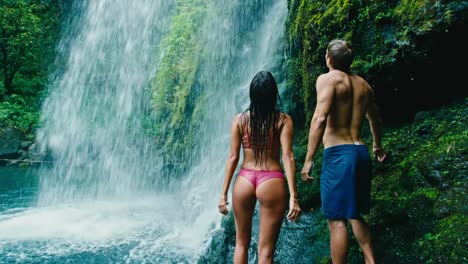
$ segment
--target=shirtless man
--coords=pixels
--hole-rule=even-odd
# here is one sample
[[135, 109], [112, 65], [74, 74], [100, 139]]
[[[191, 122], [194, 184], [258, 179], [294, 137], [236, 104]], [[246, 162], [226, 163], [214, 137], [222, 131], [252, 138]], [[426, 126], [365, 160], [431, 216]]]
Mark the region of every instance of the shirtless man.
[[349, 72], [349, 68], [353, 59], [353, 51], [347, 42], [340, 40], [333, 40], [328, 45], [325, 58], [329, 72], [319, 76], [316, 83], [317, 103], [311, 123], [306, 159], [301, 173], [303, 181], [309, 181], [313, 179], [310, 175], [313, 164], [313, 159], [322, 139], [324, 147], [324, 154], [320, 187], [323, 214], [327, 218], [330, 234], [330, 245], [333, 264], [345, 263], [348, 247], [347, 228], [346, 230], [347, 220], [351, 223], [353, 232], [364, 254], [366, 264], [374, 264], [370, 230], [361, 215], [369, 212], [370, 206], [371, 160], [367, 147], [361, 138], [361, 133], [364, 117], [368, 118], [373, 138], [373, 153], [380, 163], [386, 158], [386, 154], [381, 145], [382, 125], [374, 98], [373, 92], [369, 84], [362, 78]]

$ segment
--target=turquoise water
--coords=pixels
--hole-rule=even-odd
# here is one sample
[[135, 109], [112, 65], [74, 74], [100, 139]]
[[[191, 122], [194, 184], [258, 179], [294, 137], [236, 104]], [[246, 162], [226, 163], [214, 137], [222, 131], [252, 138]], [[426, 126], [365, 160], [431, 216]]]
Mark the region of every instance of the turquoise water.
[[2, 215], [20, 211], [25, 209], [34, 205], [37, 196], [38, 186], [38, 178], [35, 169], [6, 167], [7, 168], [0, 168], [0, 213]]
[[[205, 243], [205, 230], [193, 231], [186, 227], [174, 212], [173, 197], [149, 195], [136, 197], [132, 200], [87, 200], [51, 206], [37, 206], [39, 178], [37, 170], [18, 168], [0, 168], [0, 263], [195, 263], [200, 255], [195, 254]], [[47, 177], [47, 173], [41, 172], [42, 177]]]
[[[213, 227], [210, 233], [211, 240], [203, 242], [206, 249], [201, 254], [193, 255], [200, 246], [192, 239], [206, 235], [203, 230], [184, 229], [180, 222], [169, 226], [181, 226], [177, 231], [168, 227], [160, 217], [162, 211], [166, 211], [165, 220], [178, 221], [171, 218], [171, 211], [175, 211], [170, 203], [161, 202], [162, 197], [141, 197], [132, 201], [101, 200], [66, 203], [59, 206], [45, 207], [36, 206], [39, 177], [35, 169], [17, 168], [0, 168], [0, 263], [232, 263], [235, 238], [232, 218], [224, 217], [220, 228]], [[324, 223], [320, 214], [313, 212], [304, 214], [298, 223], [284, 221], [277, 249], [276, 263], [318, 263], [317, 260], [328, 255], [328, 242], [321, 237]], [[250, 262], [255, 264], [259, 218], [257, 213], [254, 218]], [[165, 207], [156, 204], [167, 204]], [[166, 197], [169, 201], [173, 197]]]

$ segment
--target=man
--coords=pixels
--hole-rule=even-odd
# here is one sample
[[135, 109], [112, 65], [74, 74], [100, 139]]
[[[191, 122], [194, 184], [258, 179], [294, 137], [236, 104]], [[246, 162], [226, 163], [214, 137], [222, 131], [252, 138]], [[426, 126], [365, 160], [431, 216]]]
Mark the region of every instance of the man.
[[319, 76], [316, 83], [317, 99], [317, 104], [311, 123], [306, 159], [301, 173], [303, 181], [310, 181], [314, 179], [309, 175], [313, 165], [313, 159], [322, 139], [325, 148], [320, 183], [322, 206], [322, 212], [327, 219], [330, 233], [330, 245], [333, 264], [345, 263], [348, 247], [347, 228], [346, 230], [347, 220], [351, 223], [353, 232], [365, 256], [366, 264], [373, 264], [374, 260], [370, 230], [361, 215], [369, 212], [370, 204], [371, 161], [367, 147], [361, 138], [360, 134], [365, 116], [368, 120], [373, 138], [373, 153], [380, 163], [386, 158], [386, 154], [381, 144], [382, 126], [372, 90], [369, 84], [362, 78], [348, 72], [354, 56], [350, 45], [342, 40], [333, 40], [328, 44], [325, 57], [329, 72]]

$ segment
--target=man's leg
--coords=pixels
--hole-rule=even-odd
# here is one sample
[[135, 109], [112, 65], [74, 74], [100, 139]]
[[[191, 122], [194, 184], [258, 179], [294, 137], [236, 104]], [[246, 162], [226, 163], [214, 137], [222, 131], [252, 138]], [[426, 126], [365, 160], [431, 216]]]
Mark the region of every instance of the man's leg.
[[348, 245], [347, 228], [345, 220], [328, 220], [328, 224], [330, 233], [330, 245], [332, 260], [333, 264], [339, 264], [346, 263], [346, 258], [348, 249]]
[[374, 264], [374, 258], [372, 246], [372, 242], [370, 230], [366, 222], [362, 219], [363, 220], [354, 219], [350, 219], [350, 222], [352, 226], [352, 230], [364, 254], [365, 258], [366, 264]]

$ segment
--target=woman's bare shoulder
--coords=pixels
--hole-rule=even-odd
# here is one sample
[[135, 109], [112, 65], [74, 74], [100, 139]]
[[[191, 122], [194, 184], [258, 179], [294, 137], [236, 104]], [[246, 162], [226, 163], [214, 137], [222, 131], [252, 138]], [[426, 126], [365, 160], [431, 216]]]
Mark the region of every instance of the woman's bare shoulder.
[[286, 126], [292, 126], [292, 120], [291, 116], [283, 112], [280, 112], [280, 117], [278, 121], [279, 122], [279, 126], [281, 130]]

